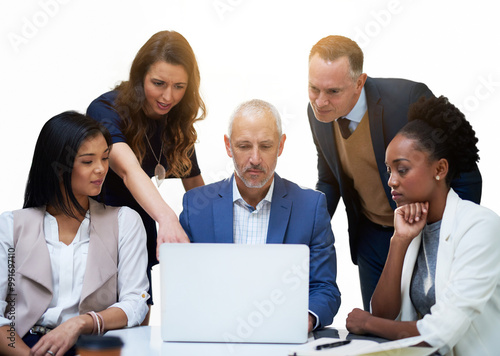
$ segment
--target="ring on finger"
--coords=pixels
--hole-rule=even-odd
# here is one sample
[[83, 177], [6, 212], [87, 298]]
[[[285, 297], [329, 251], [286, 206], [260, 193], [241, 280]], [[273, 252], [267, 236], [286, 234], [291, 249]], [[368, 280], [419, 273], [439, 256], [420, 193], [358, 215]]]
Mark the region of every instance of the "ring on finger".
[[52, 356], [54, 356], [55, 355], [53, 351], [49, 350], [47, 350], [46, 353]]

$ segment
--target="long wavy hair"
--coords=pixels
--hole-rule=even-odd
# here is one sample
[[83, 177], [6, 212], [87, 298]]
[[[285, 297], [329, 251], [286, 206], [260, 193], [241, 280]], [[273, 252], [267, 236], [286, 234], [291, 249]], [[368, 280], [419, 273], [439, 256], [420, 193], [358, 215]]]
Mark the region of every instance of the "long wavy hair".
[[151, 65], [161, 60], [174, 65], [182, 65], [188, 75], [188, 84], [184, 96], [180, 102], [172, 108], [168, 114], [168, 121], [162, 133], [164, 148], [162, 153], [166, 157], [168, 164], [167, 176], [182, 177], [187, 175], [191, 171], [192, 165], [190, 158], [194, 150], [194, 145], [197, 139], [194, 123], [205, 118], [206, 110], [205, 105], [199, 93], [200, 81], [200, 75], [198, 65], [193, 50], [185, 38], [180, 34], [174, 31], [162, 31], [155, 34], [141, 47], [132, 63], [129, 80], [121, 83], [114, 89], [119, 92], [115, 101], [115, 107], [122, 120], [122, 129], [129, 145], [142, 165], [143, 160], [147, 149], [144, 138], [151, 130], [151, 121], [144, 113], [145, 98], [144, 87], [144, 79]]

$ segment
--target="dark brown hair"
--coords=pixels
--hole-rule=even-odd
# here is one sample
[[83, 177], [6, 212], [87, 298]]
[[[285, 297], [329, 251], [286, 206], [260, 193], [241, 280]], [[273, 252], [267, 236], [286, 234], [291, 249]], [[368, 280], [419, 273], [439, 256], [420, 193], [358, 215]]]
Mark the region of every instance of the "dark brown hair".
[[115, 89], [118, 93], [115, 103], [115, 107], [122, 120], [122, 128], [127, 141], [141, 164], [146, 152], [145, 135], [150, 133], [151, 120], [147, 118], [143, 110], [145, 102], [144, 79], [151, 65], [159, 61], [164, 61], [170, 64], [183, 66], [188, 76], [188, 84], [183, 99], [168, 112], [168, 122], [162, 133], [164, 148], [163, 152], [168, 162], [167, 176], [184, 177], [191, 171], [192, 165], [190, 157], [194, 150], [194, 145], [197, 139], [194, 123], [205, 118], [206, 112], [205, 105], [199, 93], [200, 81], [200, 75], [198, 65], [193, 50], [185, 38], [179, 33], [172, 31], [161, 31], [152, 36], [141, 48], [136, 55], [131, 67], [129, 80], [121, 83]]

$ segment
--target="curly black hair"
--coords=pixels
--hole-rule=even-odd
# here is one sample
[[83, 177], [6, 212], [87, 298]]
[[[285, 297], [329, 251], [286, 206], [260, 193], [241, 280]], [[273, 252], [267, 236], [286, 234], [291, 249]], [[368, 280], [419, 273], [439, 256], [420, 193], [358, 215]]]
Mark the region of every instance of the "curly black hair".
[[448, 161], [449, 169], [446, 180], [448, 184], [454, 179], [459, 176], [461, 172], [468, 172], [474, 170], [479, 159], [477, 144], [478, 140], [472, 127], [460, 110], [448, 101], [447, 97], [441, 96], [438, 98], [434, 97], [430, 98], [421, 97], [417, 102], [411, 105], [408, 114], [408, 123], [401, 129], [399, 133], [417, 142], [417, 149], [429, 153], [431, 159], [438, 160], [443, 158]]

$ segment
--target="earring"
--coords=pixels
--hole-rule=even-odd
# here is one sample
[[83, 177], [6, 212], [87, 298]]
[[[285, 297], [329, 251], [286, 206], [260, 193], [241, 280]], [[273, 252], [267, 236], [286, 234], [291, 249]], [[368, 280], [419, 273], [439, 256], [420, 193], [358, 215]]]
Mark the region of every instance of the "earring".
[[434, 178], [438, 181], [440, 180], [440, 176], [438, 175]]

